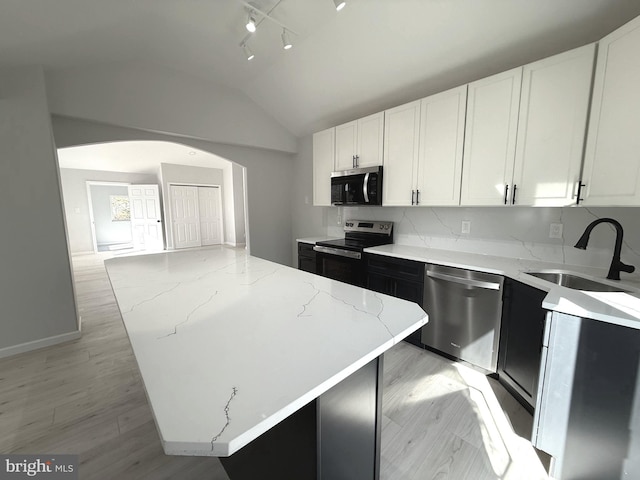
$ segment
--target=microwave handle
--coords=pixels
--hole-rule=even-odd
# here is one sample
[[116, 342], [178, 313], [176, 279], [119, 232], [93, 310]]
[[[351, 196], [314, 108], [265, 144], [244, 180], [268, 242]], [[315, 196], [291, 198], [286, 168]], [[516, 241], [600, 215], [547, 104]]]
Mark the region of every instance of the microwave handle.
[[367, 172], [364, 177], [363, 190], [364, 199], [365, 203], [369, 203], [368, 189], [369, 173]]

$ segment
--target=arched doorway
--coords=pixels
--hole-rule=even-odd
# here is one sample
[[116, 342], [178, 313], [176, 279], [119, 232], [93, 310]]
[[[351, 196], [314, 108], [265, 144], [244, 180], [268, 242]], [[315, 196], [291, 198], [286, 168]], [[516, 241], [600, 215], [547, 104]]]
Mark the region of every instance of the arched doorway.
[[[96, 238], [96, 231], [109, 231], [105, 226], [96, 224], [95, 206], [87, 194], [90, 184], [145, 185], [156, 185], [158, 193], [161, 216], [158, 221], [163, 223], [164, 249], [176, 249], [186, 244], [179, 241], [179, 229], [185, 222], [176, 209], [180, 204], [174, 197], [177, 191], [188, 189], [206, 193], [200, 202], [192, 203], [196, 215], [202, 210], [201, 220], [190, 225], [193, 232], [189, 246], [211, 244], [210, 236], [205, 231], [218, 231], [220, 239], [212, 242], [235, 246], [247, 245], [246, 184], [244, 167], [214, 154], [172, 141], [121, 141], [60, 148], [58, 154], [69, 244], [72, 255], [100, 250], [102, 246]], [[219, 206], [219, 229], [212, 226], [211, 214], [204, 215], [206, 205]], [[119, 227], [122, 231], [121, 219], [104, 219], [104, 213], [100, 217], [107, 227], [112, 223], [112, 233]], [[103, 195], [103, 201], [116, 201], [117, 195]], [[113, 248], [118, 249], [122, 242], [116, 242]], [[113, 206], [102, 205], [105, 210]]]

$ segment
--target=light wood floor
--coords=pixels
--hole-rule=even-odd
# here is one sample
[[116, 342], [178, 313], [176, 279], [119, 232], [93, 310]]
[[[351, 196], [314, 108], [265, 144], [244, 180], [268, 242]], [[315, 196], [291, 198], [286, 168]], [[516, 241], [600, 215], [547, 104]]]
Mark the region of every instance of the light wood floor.
[[[132, 352], [103, 265], [103, 260], [112, 254], [74, 256], [73, 263], [76, 289], [83, 330], [82, 338], [72, 342], [0, 360], [0, 453], [79, 454], [81, 479], [229, 479], [216, 458], [176, 457], [164, 456]], [[385, 361], [384, 425], [382, 443], [382, 479], [387, 480], [427, 480], [542, 479], [547, 477], [530, 444], [515, 434], [503, 408], [518, 431], [530, 429], [531, 417], [497, 385], [489, 383], [483, 375], [402, 342], [387, 353]]]

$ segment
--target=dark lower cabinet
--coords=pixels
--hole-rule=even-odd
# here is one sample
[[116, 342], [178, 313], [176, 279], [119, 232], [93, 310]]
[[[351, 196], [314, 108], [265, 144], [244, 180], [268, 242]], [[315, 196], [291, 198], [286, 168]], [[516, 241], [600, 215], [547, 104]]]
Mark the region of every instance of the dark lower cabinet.
[[[367, 254], [366, 261], [366, 288], [378, 292], [390, 295], [422, 305], [424, 290], [424, 273], [425, 263], [373, 254]], [[420, 329], [409, 336], [405, 340], [422, 348]]]
[[301, 242], [298, 242], [298, 269], [312, 273], [317, 273], [316, 253], [313, 249], [314, 245]]
[[503, 306], [498, 364], [498, 374], [500, 382], [514, 395], [527, 410], [533, 413], [536, 400], [546, 312], [541, 305], [547, 293], [512, 279], [506, 278], [504, 283]]

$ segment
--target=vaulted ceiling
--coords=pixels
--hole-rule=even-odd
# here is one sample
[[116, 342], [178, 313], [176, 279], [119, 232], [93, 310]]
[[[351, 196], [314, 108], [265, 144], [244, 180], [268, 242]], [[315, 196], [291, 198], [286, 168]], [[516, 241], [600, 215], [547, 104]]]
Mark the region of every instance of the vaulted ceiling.
[[[350, 0], [341, 12], [336, 12], [332, 0], [252, 0], [261, 11], [270, 11], [276, 22], [264, 20], [246, 43], [257, 56], [248, 63], [239, 45], [246, 36], [246, 6], [239, 0], [135, 0], [123, 1], [82, 0], [3, 0], [0, 9], [0, 66], [43, 64], [46, 71], [123, 62], [151, 62], [242, 91], [295, 135], [299, 136], [559, 52], [597, 40], [640, 13], [640, 0]], [[282, 49], [280, 23], [292, 30], [293, 49]]]

